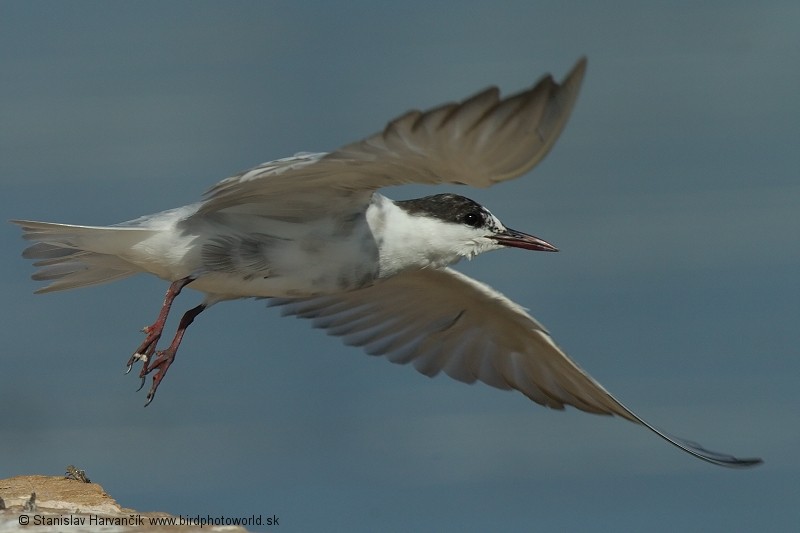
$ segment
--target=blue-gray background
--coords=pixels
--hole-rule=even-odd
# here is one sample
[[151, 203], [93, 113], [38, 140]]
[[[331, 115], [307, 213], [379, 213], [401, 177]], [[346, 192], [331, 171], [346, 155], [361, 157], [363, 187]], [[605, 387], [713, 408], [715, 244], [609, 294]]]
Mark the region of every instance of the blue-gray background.
[[[127, 507], [194, 515], [278, 514], [281, 531], [538, 530], [758, 531], [795, 529], [800, 519], [798, 359], [800, 168], [800, 5], [795, 1], [675, 3], [661, 7], [634, 2], [353, 3], [161, 2], [3, 2], [0, 6], [0, 212], [3, 217], [104, 225], [195, 201], [215, 181], [249, 166], [300, 151], [329, 150], [377, 130], [401, 111], [463, 98], [492, 83], [509, 92], [528, 87], [547, 71], [561, 77], [583, 53], [590, 57], [588, 74], [573, 117], [553, 152], [532, 174], [490, 190], [456, 189], [491, 208], [507, 224], [555, 242], [562, 253], [497, 252], [458, 267], [528, 306], [576, 360], [625, 402], [658, 425], [724, 452], [765, 457], [766, 465], [750, 471], [729, 471], [691, 459], [632, 423], [571, 411], [547, 411], [518, 394], [424, 376], [366, 355], [252, 300], [221, 304], [198, 318], [154, 404], [145, 410], [136, 377], [121, 374], [126, 360], [159, 309], [166, 282], [145, 277], [78, 291], [36, 297], [17, 229], [0, 227], [3, 345], [0, 372], [0, 476], [61, 473], [68, 462], [77, 464]], [[387, 192], [397, 198], [419, 196], [435, 190], [417, 187]], [[176, 315], [200, 299], [190, 291], [178, 300]]]

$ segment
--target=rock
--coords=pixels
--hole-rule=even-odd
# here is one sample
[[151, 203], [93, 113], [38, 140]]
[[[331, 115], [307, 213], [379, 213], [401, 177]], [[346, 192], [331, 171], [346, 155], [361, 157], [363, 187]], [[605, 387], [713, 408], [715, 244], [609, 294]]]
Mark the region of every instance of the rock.
[[77, 480], [53, 476], [32, 475], [14, 477], [0, 480], [0, 533], [21, 531], [23, 526], [26, 533], [50, 532], [57, 530], [79, 533], [101, 530], [110, 533], [126, 533], [135, 531], [153, 533], [219, 532], [246, 533], [246, 528], [229, 525], [204, 525], [188, 523], [186, 519], [159, 512], [142, 512], [122, 507], [96, 483], [87, 483]]

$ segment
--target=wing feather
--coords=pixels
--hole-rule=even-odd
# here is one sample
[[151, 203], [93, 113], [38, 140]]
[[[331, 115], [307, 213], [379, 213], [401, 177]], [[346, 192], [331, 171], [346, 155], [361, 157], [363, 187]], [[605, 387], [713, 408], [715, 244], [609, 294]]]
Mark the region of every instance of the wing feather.
[[586, 59], [582, 57], [559, 85], [548, 74], [530, 89], [503, 99], [496, 87], [489, 88], [459, 103], [449, 103], [424, 112], [418, 110], [410, 111], [390, 121], [382, 131], [330, 153], [302, 153], [292, 157], [269, 162], [221, 181], [209, 190], [197, 215], [223, 210], [250, 212], [255, 209], [278, 216], [315, 212], [322, 216], [334, 210], [339, 212], [366, 204], [372, 192], [382, 187], [412, 183], [433, 184], [449, 183], [485, 187], [517, 177], [531, 169], [549, 152], [562, 130], [574, 106], [586, 68]]
[[452, 378], [467, 383], [480, 381], [497, 388], [518, 390], [535, 402], [554, 409], [563, 409], [567, 405], [592, 413], [618, 416], [646, 427], [670, 443], [703, 460], [728, 467], [744, 467], [761, 463], [757, 458], [742, 459], [704, 449], [697, 444], [670, 435], [654, 427], [623, 405], [568, 357], [553, 341], [545, 329], [521, 307], [486, 285], [450, 269], [426, 269], [400, 274], [369, 287], [349, 292], [299, 299], [270, 299], [270, 305], [282, 307], [283, 314], [311, 319], [314, 325], [342, 338], [348, 344], [363, 347], [369, 354], [386, 356], [389, 361], [399, 364], [412, 364], [417, 371], [431, 377], [443, 372]]
[[[282, 305], [284, 313], [312, 319], [315, 326], [327, 329], [330, 334], [340, 336], [348, 344], [365, 347], [370, 353], [387, 356], [393, 361], [413, 364], [417, 370], [427, 375], [434, 375], [442, 371], [455, 379], [469, 383], [479, 380], [501, 388], [515, 388], [548, 406], [560, 408], [568, 404], [582, 409], [635, 419], [629, 412], [611, 400], [607, 391], [572, 362], [551, 340], [545, 329], [521, 308], [489, 287], [450, 269], [427, 269], [401, 274], [361, 290], [300, 300], [274, 299], [273, 304]], [[394, 351], [411, 348], [403, 357], [394, 357]]]

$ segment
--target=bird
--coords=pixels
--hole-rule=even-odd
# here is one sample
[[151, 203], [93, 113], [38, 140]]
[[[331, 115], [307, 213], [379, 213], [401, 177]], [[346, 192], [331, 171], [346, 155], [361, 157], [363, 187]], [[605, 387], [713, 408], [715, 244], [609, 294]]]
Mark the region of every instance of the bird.
[[[451, 265], [489, 251], [508, 248], [553, 252], [558, 248], [543, 239], [507, 227], [485, 207], [464, 196], [448, 193], [395, 201], [377, 192], [381, 188], [405, 184], [456, 184], [482, 188], [516, 178], [528, 172], [549, 153], [573, 110], [586, 71], [587, 59], [582, 56], [559, 83], [548, 73], [527, 90], [503, 98], [494, 86], [461, 101], [399, 115], [377, 133], [327, 153], [302, 152], [262, 164], [217, 182], [199, 202], [110, 226], [89, 226], [21, 220], [10, 221], [21, 227], [24, 239], [35, 242], [22, 253], [39, 268], [31, 278], [52, 283], [36, 290], [37, 294], [117, 281], [138, 273], [150, 273], [170, 283], [156, 321], [142, 330], [146, 337], [127, 361], [127, 372], [140, 362], [141, 390], [148, 375], [153, 374], [145, 405], [150, 404], [175, 357], [185, 332], [199, 314], [218, 302], [244, 298], [262, 298], [285, 314], [304, 318], [349, 344], [398, 364], [410, 364], [427, 377], [443, 373], [466, 384], [479, 381], [499, 389], [515, 389], [540, 405], [561, 410], [567, 405], [590, 413], [614, 415], [645, 427], [669, 443], [702, 460], [726, 467], [749, 467], [763, 462], [760, 458], [740, 458], [709, 450], [656, 428], [622, 404], [560, 349], [548, 333], [524, 308], [487, 285], [452, 269]], [[168, 347], [156, 349], [175, 298], [187, 287], [204, 293], [204, 302], [184, 313]]]

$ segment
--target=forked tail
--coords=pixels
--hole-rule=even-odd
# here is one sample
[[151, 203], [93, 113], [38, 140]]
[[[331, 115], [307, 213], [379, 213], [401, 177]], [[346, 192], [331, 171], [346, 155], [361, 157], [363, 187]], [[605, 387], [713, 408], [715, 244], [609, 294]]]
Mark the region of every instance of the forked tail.
[[119, 255], [152, 234], [152, 230], [139, 227], [117, 227], [85, 226], [22, 220], [10, 221], [22, 227], [24, 240], [37, 241], [23, 251], [23, 258], [35, 260], [34, 266], [41, 268], [32, 275], [32, 280], [53, 282], [35, 291], [41, 293], [63, 290], [110, 282], [127, 277], [143, 271], [140, 267], [123, 259]]

